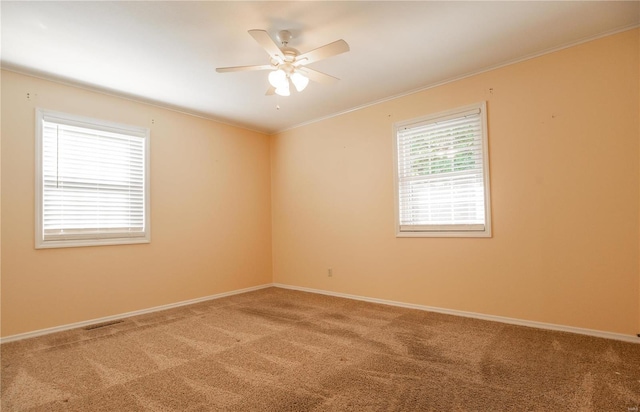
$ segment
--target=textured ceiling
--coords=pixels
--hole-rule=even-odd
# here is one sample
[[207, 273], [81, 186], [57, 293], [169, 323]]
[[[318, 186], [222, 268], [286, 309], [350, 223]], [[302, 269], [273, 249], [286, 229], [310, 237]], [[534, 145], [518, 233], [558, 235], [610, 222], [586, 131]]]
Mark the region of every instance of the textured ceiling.
[[[1, 6], [1, 63], [4, 68], [68, 82], [125, 96], [263, 132], [272, 133], [426, 87], [606, 34], [638, 26], [640, 22], [640, 1], [478, 2], [397, 1], [307, 2], [149, 2], [18, 2], [2, 1]], [[335, 84], [325, 85], [312, 82], [304, 92], [287, 97], [265, 96], [268, 71], [217, 73], [214, 68], [224, 66], [268, 64], [268, 56], [248, 33], [248, 29], [266, 29], [274, 38], [279, 30], [287, 29], [295, 35], [290, 45], [304, 52], [341, 38], [350, 45], [351, 51], [308, 66], [342, 79]]]

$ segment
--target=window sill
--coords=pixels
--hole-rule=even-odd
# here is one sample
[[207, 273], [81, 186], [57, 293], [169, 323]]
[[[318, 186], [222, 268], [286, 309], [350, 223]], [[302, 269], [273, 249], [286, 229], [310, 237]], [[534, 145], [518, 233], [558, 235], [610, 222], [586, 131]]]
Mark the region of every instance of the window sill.
[[150, 243], [150, 237], [136, 237], [134, 238], [116, 238], [94, 239], [86, 239], [80, 240], [76, 239], [72, 240], [54, 240], [44, 241], [40, 240], [36, 241], [35, 249], [65, 248], [72, 247], [106, 246], [117, 245], [140, 244]]

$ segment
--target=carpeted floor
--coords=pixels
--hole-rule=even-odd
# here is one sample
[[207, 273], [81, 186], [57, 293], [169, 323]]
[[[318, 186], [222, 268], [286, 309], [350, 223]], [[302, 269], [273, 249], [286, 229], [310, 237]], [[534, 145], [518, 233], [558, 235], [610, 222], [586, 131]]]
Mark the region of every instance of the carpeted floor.
[[640, 401], [640, 345], [636, 344], [489, 322], [276, 288], [271, 288], [176, 309], [129, 318], [118, 324], [90, 330], [79, 329], [1, 345], [1, 410], [6, 411], [391, 411], [636, 411]]

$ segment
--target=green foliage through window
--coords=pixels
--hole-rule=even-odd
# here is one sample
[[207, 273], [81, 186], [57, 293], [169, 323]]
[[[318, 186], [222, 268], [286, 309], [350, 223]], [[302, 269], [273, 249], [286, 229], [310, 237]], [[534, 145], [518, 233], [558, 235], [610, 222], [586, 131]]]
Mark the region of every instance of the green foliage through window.
[[438, 134], [426, 132], [422, 135], [414, 139], [408, 150], [408, 158], [415, 159], [410, 162], [412, 174], [417, 175], [426, 175], [443, 173], [456, 172], [473, 169], [476, 164], [474, 157], [473, 147], [475, 142], [475, 131], [472, 125], [467, 125], [459, 127], [452, 128], [445, 134], [440, 133]]

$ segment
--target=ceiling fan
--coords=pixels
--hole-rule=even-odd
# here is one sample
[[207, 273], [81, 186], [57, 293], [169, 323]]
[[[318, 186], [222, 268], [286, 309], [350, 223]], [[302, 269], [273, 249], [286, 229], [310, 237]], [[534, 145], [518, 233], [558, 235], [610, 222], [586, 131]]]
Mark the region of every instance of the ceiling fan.
[[281, 46], [274, 41], [265, 30], [254, 29], [247, 31], [270, 56], [270, 64], [262, 65], [227, 67], [215, 69], [219, 73], [240, 71], [271, 70], [268, 76], [270, 87], [267, 91], [267, 95], [277, 94], [283, 96], [289, 96], [291, 83], [299, 93], [305, 89], [310, 80], [325, 84], [334, 82], [340, 79], [307, 67], [306, 65], [350, 50], [348, 44], [341, 39], [302, 54], [294, 48], [287, 46], [293, 35], [287, 30], [280, 31], [277, 36]]

